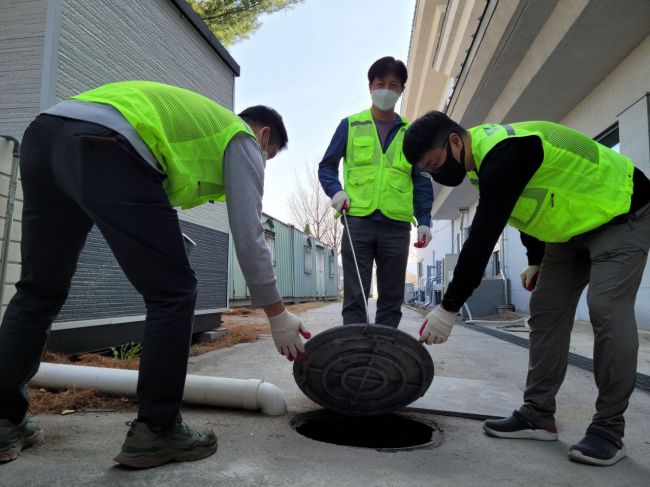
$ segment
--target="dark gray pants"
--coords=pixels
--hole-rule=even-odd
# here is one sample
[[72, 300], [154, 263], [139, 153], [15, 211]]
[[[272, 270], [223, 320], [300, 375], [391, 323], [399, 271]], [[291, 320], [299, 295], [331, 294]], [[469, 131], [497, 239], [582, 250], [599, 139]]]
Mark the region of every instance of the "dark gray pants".
[[170, 205], [161, 183], [163, 177], [144, 162], [121, 136], [100, 125], [41, 114], [28, 128], [23, 139], [20, 165], [24, 198], [22, 221], [22, 272], [16, 293], [9, 304], [0, 327], [0, 417], [19, 423], [27, 411], [29, 403], [23, 387], [37, 371], [50, 326], [66, 300], [79, 255], [93, 223], [99, 228], [128, 279], [143, 296], [147, 310], [137, 390], [139, 399], [139, 419], [155, 429], [171, 426], [179, 413], [186, 375], [196, 294], [196, 277], [189, 263], [176, 212]]
[[555, 397], [565, 377], [572, 329], [576, 308], [583, 289], [588, 283], [587, 301], [594, 334], [594, 373], [598, 391], [595, 414], [592, 421], [592, 427], [605, 430], [620, 440], [624, 435], [625, 422], [623, 415], [635, 386], [638, 345], [638, 333], [635, 318], [634, 305], [650, 246], [650, 204], [635, 212], [630, 222], [606, 225], [561, 244], [547, 244], [537, 284], [531, 299], [529, 368], [523, 406], [519, 411], [542, 427], [554, 424]]
[[[373, 220], [366, 218], [348, 217], [348, 223], [366, 297], [369, 295], [372, 275], [373, 263], [376, 263], [376, 267], [378, 299], [375, 323], [394, 327], [398, 326], [402, 316], [401, 307], [403, 302], [405, 278], [410, 239], [410, 230], [391, 223]], [[342, 315], [344, 324], [367, 323], [362, 295], [347, 234], [344, 229], [342, 240], [342, 260], [344, 276], [344, 299]]]

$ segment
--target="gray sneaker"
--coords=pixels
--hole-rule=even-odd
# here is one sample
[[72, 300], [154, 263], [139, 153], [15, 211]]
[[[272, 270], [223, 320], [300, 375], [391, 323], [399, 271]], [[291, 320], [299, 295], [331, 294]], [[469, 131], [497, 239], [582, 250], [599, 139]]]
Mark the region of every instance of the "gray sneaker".
[[217, 451], [217, 438], [211, 430], [197, 431], [180, 421], [170, 428], [159, 432], [153, 432], [144, 422], [135, 421], [125, 423], [131, 427], [122, 446], [121, 452], [113, 459], [122, 465], [134, 468], [149, 468], [159, 466], [171, 462], [182, 462], [198, 460], [208, 457]]
[[6, 419], [0, 419], [0, 463], [8, 462], [16, 459], [22, 450], [41, 443], [44, 437], [44, 433], [38, 424], [27, 414], [20, 424], [15, 424]]

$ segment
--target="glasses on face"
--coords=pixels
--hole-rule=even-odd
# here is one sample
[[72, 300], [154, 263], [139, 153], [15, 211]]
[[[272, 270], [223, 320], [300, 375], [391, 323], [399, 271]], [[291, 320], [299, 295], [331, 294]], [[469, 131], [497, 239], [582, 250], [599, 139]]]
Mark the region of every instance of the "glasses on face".
[[436, 174], [440, 172], [440, 168], [444, 163], [446, 159], [449, 149], [449, 139], [447, 138], [445, 142], [441, 148], [439, 155], [439, 157], [443, 150], [445, 154], [445, 158], [442, 158], [438, 161], [430, 161], [422, 168], [421, 168], [424, 173], [431, 174]]

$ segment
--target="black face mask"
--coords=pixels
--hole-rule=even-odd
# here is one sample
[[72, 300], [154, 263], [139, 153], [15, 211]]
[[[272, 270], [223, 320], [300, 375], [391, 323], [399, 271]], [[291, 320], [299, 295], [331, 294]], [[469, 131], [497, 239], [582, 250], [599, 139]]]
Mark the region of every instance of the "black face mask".
[[463, 181], [466, 175], [466, 170], [464, 164], [465, 149], [464, 142], [460, 154], [461, 162], [457, 161], [452, 154], [451, 148], [449, 144], [449, 140], [447, 140], [447, 156], [445, 162], [439, 167], [437, 172], [431, 174], [432, 179], [441, 185], [454, 187], [460, 185]]

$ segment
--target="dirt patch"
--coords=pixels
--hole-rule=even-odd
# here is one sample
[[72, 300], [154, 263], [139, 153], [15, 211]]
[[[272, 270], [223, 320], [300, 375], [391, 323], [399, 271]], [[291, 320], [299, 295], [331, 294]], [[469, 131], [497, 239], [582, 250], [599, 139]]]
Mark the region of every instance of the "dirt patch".
[[[74, 389], [61, 391], [49, 390], [32, 386], [27, 386], [30, 402], [30, 412], [34, 415], [45, 413], [66, 414], [77, 412], [110, 411], [137, 411], [137, 400], [133, 398], [120, 397], [91, 390]], [[242, 343], [254, 342], [261, 337], [270, 335], [270, 327], [262, 310], [249, 308], [234, 308], [229, 312], [222, 314], [222, 327], [229, 330], [228, 334], [218, 340], [193, 344], [189, 355], [195, 356]], [[121, 359], [98, 353], [92, 353], [70, 356], [46, 352], [43, 357], [44, 362], [100, 367], [137, 370], [139, 366], [139, 357]], [[325, 302], [308, 302], [286, 306], [292, 313], [299, 313], [331, 303]]]

